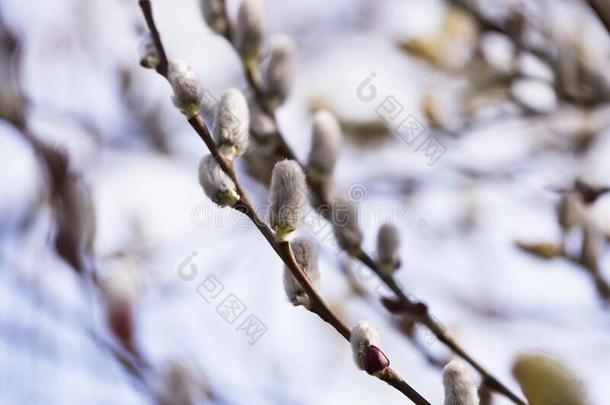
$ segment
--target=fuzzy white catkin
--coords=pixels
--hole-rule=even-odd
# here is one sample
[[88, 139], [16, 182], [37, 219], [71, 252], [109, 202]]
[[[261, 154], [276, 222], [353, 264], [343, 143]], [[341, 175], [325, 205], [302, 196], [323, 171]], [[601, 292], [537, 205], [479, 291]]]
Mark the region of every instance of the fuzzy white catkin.
[[394, 226], [390, 224], [384, 224], [379, 229], [377, 237], [377, 253], [379, 261], [383, 265], [392, 266], [396, 266], [399, 261], [398, 250], [400, 243], [400, 239], [398, 229]]
[[201, 0], [200, 3], [204, 19], [206, 23], [212, 30], [218, 34], [222, 35], [226, 32], [229, 23], [226, 17], [225, 8], [225, 0]]
[[445, 398], [444, 405], [479, 405], [479, 400], [477, 386], [473, 380], [466, 365], [461, 360], [452, 360], [443, 370], [443, 383], [445, 391]]
[[380, 332], [368, 321], [359, 321], [357, 325], [352, 328], [350, 341], [355, 362], [359, 368], [364, 370], [367, 352], [370, 346], [373, 345], [380, 348]]
[[235, 184], [232, 180], [221, 168], [212, 155], [206, 155], [201, 160], [199, 166], [199, 181], [206, 195], [215, 203], [222, 207], [229, 206], [234, 206], [240, 198], [236, 190]]
[[141, 65], [144, 67], [154, 69], [158, 66], [160, 58], [158, 52], [154, 43], [150, 32], [146, 32], [141, 35], [138, 46], [141, 59]]
[[342, 133], [338, 121], [332, 113], [326, 110], [321, 110], [316, 112], [313, 118], [312, 141], [311, 148], [308, 159], [308, 167], [315, 173], [323, 177], [331, 174], [334, 168], [340, 148], [342, 139]]
[[171, 59], [169, 62], [168, 75], [168, 79], [174, 91], [173, 101], [175, 106], [181, 110], [189, 119], [199, 113], [203, 93], [197, 76], [195, 72], [189, 64], [182, 60], [178, 59]]
[[344, 250], [351, 253], [357, 252], [361, 245], [363, 237], [358, 224], [358, 211], [356, 206], [349, 200], [342, 198], [337, 198], [332, 204], [331, 211], [334, 235], [340, 247]]
[[249, 132], [250, 120], [248, 104], [242, 92], [234, 88], [230, 88], [222, 96], [216, 110], [213, 134], [217, 144], [221, 152], [226, 157], [230, 159], [245, 153], [248, 147], [249, 139]]
[[[299, 238], [291, 242], [291, 247], [296, 260], [314, 288], [318, 290], [320, 281], [320, 274], [318, 266], [318, 260], [316, 248], [313, 242], [304, 238]], [[283, 281], [284, 289], [289, 300], [295, 306], [301, 305], [309, 309], [310, 307], [310, 301], [309, 297], [302, 286], [292, 274], [289, 268], [284, 266]]]
[[274, 108], [284, 103], [289, 94], [292, 85], [293, 73], [293, 56], [295, 47], [294, 42], [289, 36], [281, 34], [273, 37], [271, 41], [271, 51], [268, 65], [265, 74], [265, 89], [270, 102]]
[[292, 160], [282, 160], [273, 167], [270, 191], [270, 224], [275, 231], [278, 238], [283, 240], [293, 231], [301, 225], [305, 206], [307, 202], [307, 186], [305, 176], [299, 164]]
[[263, 43], [264, 19], [263, 7], [260, 0], [243, 0], [238, 13], [237, 25], [235, 35], [235, 46], [241, 56], [246, 60], [255, 60], [260, 56]]

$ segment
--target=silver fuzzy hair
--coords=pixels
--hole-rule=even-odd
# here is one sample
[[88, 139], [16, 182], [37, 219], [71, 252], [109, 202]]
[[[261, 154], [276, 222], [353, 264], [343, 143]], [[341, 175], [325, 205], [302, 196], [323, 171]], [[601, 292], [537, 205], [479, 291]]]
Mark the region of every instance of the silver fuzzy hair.
[[262, 49], [263, 42], [264, 20], [263, 6], [260, 0], [243, 0], [238, 13], [238, 23], [236, 29], [235, 46], [239, 53], [245, 60], [256, 59], [260, 56]]
[[397, 228], [390, 224], [384, 224], [379, 229], [377, 237], [377, 253], [379, 262], [384, 266], [388, 266], [391, 270], [395, 270], [395, 268], [399, 262], [398, 250], [400, 245], [400, 237]]
[[270, 223], [276, 234], [279, 239], [285, 239], [287, 235], [298, 228], [302, 222], [305, 206], [307, 202], [307, 186], [305, 176], [300, 166], [294, 160], [284, 160], [275, 164], [272, 173], [270, 192]]
[[364, 370], [367, 351], [372, 344], [380, 349], [380, 332], [368, 321], [359, 321], [357, 325], [353, 327], [351, 332], [350, 341], [355, 362], [359, 368]]
[[338, 121], [332, 113], [326, 110], [321, 110], [316, 112], [313, 118], [312, 143], [308, 159], [308, 165], [311, 170], [324, 177], [330, 175], [334, 168], [340, 148], [342, 139], [342, 133]]
[[358, 224], [358, 209], [352, 202], [344, 198], [339, 198], [332, 202], [331, 211], [334, 235], [340, 247], [349, 253], [354, 253], [359, 250], [363, 239], [363, 236]]
[[141, 59], [140, 64], [144, 67], [154, 69], [158, 66], [160, 59], [159, 54], [155, 45], [153, 41], [152, 36], [150, 32], [146, 32], [141, 35], [138, 46]]
[[271, 41], [271, 52], [269, 62], [265, 74], [265, 89], [270, 102], [274, 108], [284, 103], [289, 94], [292, 85], [293, 73], [293, 56], [295, 47], [294, 42], [289, 36], [281, 34], [273, 37]]
[[226, 17], [225, 8], [225, 0], [200, 0], [200, 3], [204, 19], [206, 23], [212, 30], [218, 34], [223, 35], [226, 31], [228, 27], [229, 23]]
[[234, 88], [230, 88], [223, 94], [216, 110], [213, 134], [217, 144], [225, 157], [231, 159], [235, 156], [240, 156], [245, 153], [248, 147], [249, 139], [249, 132], [250, 120], [248, 104], [242, 92]]
[[235, 185], [231, 178], [223, 171], [212, 155], [206, 155], [201, 160], [199, 166], [199, 181], [206, 195], [215, 203], [222, 207], [229, 206], [234, 206], [240, 198], [237, 193]]
[[[302, 238], [298, 238], [290, 243], [296, 261], [308, 278], [313, 287], [318, 290], [320, 281], [320, 274], [318, 266], [318, 258], [316, 248], [313, 242], [308, 239]], [[294, 306], [301, 305], [308, 309], [310, 308], [310, 299], [302, 286], [292, 274], [289, 268], [284, 266], [283, 281], [284, 289], [289, 300]]]
[[469, 371], [465, 363], [459, 360], [452, 360], [443, 370], [443, 383], [445, 391], [445, 398], [444, 405], [479, 405], [479, 400], [477, 386], [472, 379]]
[[174, 105], [181, 110], [189, 119], [199, 113], [203, 93], [197, 76], [195, 72], [189, 64], [182, 60], [178, 59], [172, 59], [169, 61], [168, 78], [174, 92], [173, 101]]

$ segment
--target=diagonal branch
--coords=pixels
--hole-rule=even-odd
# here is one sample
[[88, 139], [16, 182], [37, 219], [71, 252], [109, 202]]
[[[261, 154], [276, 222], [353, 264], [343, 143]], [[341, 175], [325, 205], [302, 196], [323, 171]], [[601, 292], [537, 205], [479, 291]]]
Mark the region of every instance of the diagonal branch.
[[[349, 327], [335, 314], [318, 293], [296, 261], [289, 242], [277, 240], [273, 231], [261, 218], [250, 201], [248, 195], [241, 185], [231, 162], [223, 157], [219, 152], [201, 115], [198, 114], [187, 120], [201, 138], [221, 168], [233, 181], [240, 199], [235, 208], [249, 217], [260, 232], [289, 269], [293, 276], [303, 287], [307, 293], [312, 303], [310, 310], [316, 314], [323, 320], [328, 323], [349, 342], [351, 335]], [[430, 405], [430, 403], [397, 374], [393, 369], [387, 367], [379, 377], [381, 379], [399, 391], [417, 405]], [[139, 2], [147, 24], [153, 36], [154, 42], [160, 55], [166, 54], [153, 18], [150, 0], [140, 0]], [[164, 69], [158, 67], [157, 72], [167, 78], [167, 65]], [[167, 57], [163, 55], [161, 59], [167, 63]]]
[[[405, 312], [409, 312], [416, 320], [430, 329], [435, 336], [455, 353], [464, 359], [479, 372], [490, 388], [505, 396], [518, 405], [526, 405], [523, 401], [470, 355], [454, 340], [446, 333], [445, 328], [429, 313], [426, 304], [411, 299], [404, 293], [392, 275], [387, 275], [370, 256], [360, 247], [356, 253], [346, 252], [369, 268], [381, 279], [384, 284], [394, 292]], [[276, 129], [275, 136], [278, 142], [278, 151], [284, 158], [297, 161], [305, 173], [310, 190], [316, 198], [311, 201], [317, 212], [324, 212], [330, 205], [320, 183], [315, 181], [315, 177], [310, 174], [308, 168], [299, 161], [279, 129], [275, 113], [266, 101], [262, 84], [260, 71], [258, 65], [244, 61], [240, 58], [247, 81], [253, 92], [259, 106], [272, 120]], [[225, 38], [232, 44], [231, 36], [224, 34]], [[333, 226], [337, 226], [333, 222], [326, 218]]]

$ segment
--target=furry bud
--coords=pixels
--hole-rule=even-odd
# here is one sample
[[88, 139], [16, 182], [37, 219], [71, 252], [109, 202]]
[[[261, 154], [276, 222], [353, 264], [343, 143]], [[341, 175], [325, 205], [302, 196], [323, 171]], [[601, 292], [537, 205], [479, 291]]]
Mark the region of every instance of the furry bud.
[[292, 85], [293, 69], [293, 57], [295, 45], [293, 41], [289, 36], [283, 35], [277, 35], [272, 39], [271, 46], [271, 52], [269, 62], [265, 74], [265, 84], [267, 95], [271, 104], [274, 108], [284, 103], [290, 91]]
[[229, 22], [227, 19], [225, 9], [225, 4], [224, 0], [201, 0], [200, 3], [204, 19], [209, 27], [215, 32], [220, 35], [224, 35], [226, 33], [229, 26]]
[[400, 239], [397, 228], [390, 224], [384, 224], [379, 229], [377, 237], [377, 250], [378, 260], [383, 269], [392, 272], [398, 268], [400, 264], [400, 261], [398, 251], [400, 244]]
[[240, 90], [233, 88], [229, 88], [222, 96], [216, 111], [213, 133], [214, 137], [219, 148], [225, 157], [231, 159], [236, 156], [240, 156], [246, 152], [249, 140], [249, 111], [247, 102]]
[[240, 198], [236, 190], [235, 184], [232, 180], [221, 168], [212, 155], [206, 155], [201, 160], [199, 166], [199, 181], [206, 195], [215, 203], [222, 207], [229, 206], [234, 206]]
[[[320, 281], [317, 252], [314, 243], [308, 239], [298, 238], [291, 243], [291, 247], [296, 260], [299, 265], [315, 289], [318, 289]], [[284, 289], [289, 300], [295, 306], [301, 305], [308, 309], [310, 308], [310, 300], [304, 289], [292, 274], [287, 266], [284, 267], [283, 280]]]
[[169, 61], [168, 78], [174, 92], [173, 103], [184, 114], [189, 118], [193, 117], [199, 113], [202, 96], [202, 90], [197, 76], [192, 67], [182, 60], [178, 59], [173, 59]]
[[334, 234], [340, 247], [349, 253], [356, 253], [360, 248], [363, 238], [363, 236], [358, 225], [358, 211], [356, 206], [350, 201], [346, 199], [340, 198], [332, 203], [331, 211]]
[[139, 46], [139, 51], [141, 59], [140, 62], [141, 66], [152, 69], [156, 69], [159, 63], [160, 57], [157, 49], [153, 41], [152, 36], [150, 32], [145, 32], [147, 33], [142, 34], [140, 39]]
[[367, 321], [360, 321], [352, 330], [350, 340], [355, 361], [357, 366], [368, 373], [375, 375], [383, 371], [390, 364], [388, 359], [380, 348], [380, 335], [378, 330]]
[[310, 153], [308, 159], [308, 166], [311, 171], [321, 177], [329, 176], [333, 171], [341, 143], [342, 136], [339, 124], [333, 114], [326, 110], [322, 110], [315, 113], [313, 119], [312, 142]]
[[260, 0], [243, 0], [238, 13], [238, 23], [236, 29], [235, 47], [245, 61], [255, 60], [260, 56], [262, 48], [263, 42], [264, 17], [262, 4]]
[[512, 372], [528, 401], [531, 405], [540, 404], [585, 405], [590, 404], [585, 391], [582, 381], [575, 375], [561, 362], [552, 357], [542, 354], [523, 354], [516, 359], [513, 365]]
[[558, 208], [558, 220], [562, 229], [566, 232], [581, 224], [583, 220], [584, 204], [581, 197], [577, 192], [569, 191], [561, 198]]
[[443, 383], [445, 391], [445, 398], [444, 405], [479, 405], [479, 400], [477, 386], [473, 380], [466, 365], [461, 360], [452, 360], [443, 370]]
[[272, 227], [275, 231], [277, 236], [280, 240], [284, 240], [290, 233], [298, 228], [302, 222], [305, 207], [307, 200], [307, 186], [305, 176], [300, 166], [294, 160], [282, 160], [273, 167], [270, 191], [270, 222]]

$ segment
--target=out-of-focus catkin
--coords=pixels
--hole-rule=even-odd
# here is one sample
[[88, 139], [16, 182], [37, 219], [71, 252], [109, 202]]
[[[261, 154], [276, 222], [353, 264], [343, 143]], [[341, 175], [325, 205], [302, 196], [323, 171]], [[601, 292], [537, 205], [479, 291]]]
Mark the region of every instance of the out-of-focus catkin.
[[545, 354], [523, 354], [516, 359], [513, 365], [512, 372], [519, 384], [530, 405], [545, 405], [550, 404], [573, 405], [586, 405], [590, 404], [585, 392], [582, 382], [564, 365], [554, 358]]
[[308, 168], [316, 178], [324, 178], [331, 175], [335, 166], [341, 144], [342, 136], [341, 130], [338, 121], [332, 113], [326, 110], [320, 110], [314, 114], [313, 120], [312, 139], [311, 147], [308, 159]]
[[333, 224], [333, 229], [336, 240], [341, 248], [351, 254], [355, 254], [359, 251], [363, 238], [358, 222], [358, 209], [350, 200], [343, 198], [339, 198], [332, 202], [331, 211], [331, 220]]
[[269, 102], [273, 109], [284, 103], [289, 94], [292, 85], [293, 73], [293, 62], [295, 46], [293, 40], [287, 35], [280, 34], [273, 37], [271, 41], [271, 49], [269, 61], [265, 73], [265, 91]]
[[264, 16], [262, 4], [260, 0], [244, 0], [239, 9], [237, 22], [237, 26], [235, 32], [235, 46], [242, 58], [249, 63], [257, 60], [261, 54], [263, 45], [264, 25]]
[[220, 35], [225, 35], [229, 26], [229, 22], [227, 19], [225, 9], [225, 0], [201, 0], [200, 4], [205, 22], [213, 31]]
[[203, 94], [197, 75], [189, 64], [182, 60], [178, 59], [171, 59], [169, 63], [168, 74], [168, 79], [174, 91], [173, 102], [176, 107], [185, 115], [190, 118], [198, 114]]
[[400, 237], [397, 229], [394, 225], [388, 224], [384, 224], [379, 229], [377, 237], [377, 250], [378, 262], [384, 271], [390, 273], [396, 270], [400, 264], [400, 260], [398, 252], [400, 244]]

